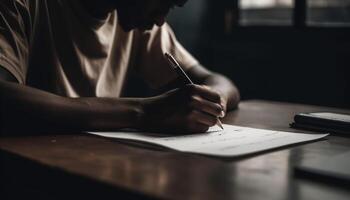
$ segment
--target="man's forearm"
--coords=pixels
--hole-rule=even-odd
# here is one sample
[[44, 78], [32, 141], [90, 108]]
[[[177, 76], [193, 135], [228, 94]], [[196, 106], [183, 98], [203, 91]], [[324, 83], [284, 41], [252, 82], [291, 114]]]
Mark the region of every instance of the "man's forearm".
[[4, 81], [0, 81], [0, 93], [1, 119], [0, 119], [2, 131], [8, 130], [12, 130], [20, 128], [25, 130], [30, 129], [48, 131], [54, 131], [58, 130], [69, 131], [100, 130], [109, 130], [121, 128], [132, 128], [137, 126], [140, 114], [140, 101], [137, 99], [119, 99], [97, 98], [75, 98], [77, 99], [63, 97], [29, 87]]

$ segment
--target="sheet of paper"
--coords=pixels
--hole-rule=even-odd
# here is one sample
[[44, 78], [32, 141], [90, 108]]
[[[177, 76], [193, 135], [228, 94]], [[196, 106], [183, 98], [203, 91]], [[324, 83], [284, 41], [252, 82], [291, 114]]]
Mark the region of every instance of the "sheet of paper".
[[231, 157], [241, 156], [259, 152], [293, 144], [316, 140], [326, 137], [329, 134], [306, 134], [287, 132], [275, 131], [243, 127], [228, 125], [224, 124], [224, 130], [220, 130], [217, 126], [210, 128], [207, 133], [190, 135], [174, 136], [164, 137], [154, 136], [156, 134], [140, 132], [91, 132], [91, 134], [112, 138], [135, 141], [139, 141], [158, 145], [180, 151], [202, 154], [214, 156]]

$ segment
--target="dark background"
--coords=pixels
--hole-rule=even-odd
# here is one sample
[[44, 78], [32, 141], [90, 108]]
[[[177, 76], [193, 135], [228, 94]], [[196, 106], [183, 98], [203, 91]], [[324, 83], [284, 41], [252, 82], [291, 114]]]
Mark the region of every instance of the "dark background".
[[278, 6], [261, 9], [241, 9], [236, 0], [222, 0], [218, 1], [206, 0], [190, 0], [184, 8], [176, 8], [167, 19], [176, 33], [178, 39], [202, 64], [210, 69], [224, 74], [233, 80], [241, 91], [242, 99], [261, 99], [350, 108], [350, 83], [349, 79], [350, 55], [350, 1], [344, 0], [334, 5], [313, 8], [303, 0], [297, 1], [306, 4], [300, 6], [294, 4], [289, 7]]

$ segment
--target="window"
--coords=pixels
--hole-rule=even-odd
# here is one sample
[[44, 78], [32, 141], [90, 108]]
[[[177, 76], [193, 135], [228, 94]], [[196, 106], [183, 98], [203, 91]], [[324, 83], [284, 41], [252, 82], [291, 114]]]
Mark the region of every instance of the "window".
[[350, 25], [350, 0], [308, 0], [307, 9], [307, 23], [310, 25], [333, 26], [335, 26]]
[[240, 0], [240, 4], [239, 6], [241, 10], [240, 13], [240, 24], [243, 25], [291, 25], [292, 23], [293, 4], [293, 0]]
[[299, 26], [310, 25], [337, 26], [350, 25], [350, 0], [231, 0], [238, 2], [239, 24], [244, 26], [255, 25], [293, 25]]

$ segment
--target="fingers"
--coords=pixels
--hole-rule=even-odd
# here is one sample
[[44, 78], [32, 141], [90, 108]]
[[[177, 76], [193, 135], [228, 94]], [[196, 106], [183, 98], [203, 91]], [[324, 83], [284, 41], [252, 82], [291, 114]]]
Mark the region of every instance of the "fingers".
[[188, 129], [194, 132], [206, 132], [210, 127], [214, 126], [217, 122], [217, 118], [211, 115], [198, 111], [194, 110], [189, 113], [187, 117], [187, 123]]
[[221, 106], [222, 100], [220, 94], [217, 92], [208, 87], [204, 86], [196, 85], [187, 85], [186, 88], [189, 93], [190, 97], [190, 101], [189, 103], [190, 107], [202, 112], [207, 113], [216, 117], [224, 117], [225, 113], [222, 104]]
[[196, 85], [186, 85], [185, 87], [173, 90], [163, 95], [158, 98], [154, 98], [156, 105], [150, 108], [157, 110], [149, 113], [155, 114], [160, 113], [160, 117], [157, 115], [157, 120], [161, 121], [168, 127], [173, 127], [174, 132], [183, 132], [202, 133], [207, 131], [211, 127], [216, 125], [219, 117], [224, 117], [225, 114], [223, 110], [222, 99], [219, 93], [207, 87]]
[[190, 103], [190, 107], [194, 109], [211, 115], [215, 117], [224, 117], [225, 114], [220, 105], [216, 103], [214, 103], [202, 98], [199, 96], [192, 96], [191, 99]]
[[209, 87], [192, 84], [186, 86], [188, 91], [190, 94], [191, 95], [197, 95], [204, 98], [205, 99], [214, 103], [220, 104], [221, 102], [221, 97], [219, 93], [209, 88]]
[[195, 110], [191, 112], [188, 117], [190, 121], [194, 121], [194, 122], [206, 125], [210, 127], [215, 125], [217, 122], [217, 117], [215, 117], [211, 115], [198, 111]]

